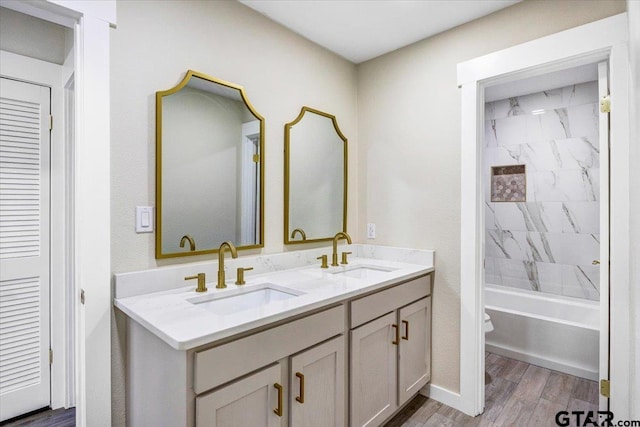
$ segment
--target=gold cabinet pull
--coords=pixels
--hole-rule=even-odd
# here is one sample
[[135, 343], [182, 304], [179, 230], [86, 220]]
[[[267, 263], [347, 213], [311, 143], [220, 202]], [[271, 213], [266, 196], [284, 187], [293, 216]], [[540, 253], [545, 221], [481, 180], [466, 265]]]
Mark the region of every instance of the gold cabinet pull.
[[304, 403], [304, 374], [300, 373], [301, 372], [296, 372], [295, 376], [299, 378], [300, 385], [299, 390], [299, 396], [296, 397], [295, 400], [302, 404]]
[[397, 345], [399, 345], [400, 340], [399, 331], [398, 325], [393, 324], [392, 327], [394, 328], [395, 332], [395, 338], [392, 342], [392, 344]]
[[402, 323], [405, 327], [405, 333], [402, 337], [403, 340], [409, 340], [409, 322], [405, 320], [402, 320]]
[[593, 260], [592, 263], [592, 265], [600, 265], [600, 261], [598, 260]]
[[282, 418], [283, 414], [283, 388], [281, 384], [275, 383], [274, 386], [278, 391], [278, 405], [276, 409], [274, 409], [274, 413]]

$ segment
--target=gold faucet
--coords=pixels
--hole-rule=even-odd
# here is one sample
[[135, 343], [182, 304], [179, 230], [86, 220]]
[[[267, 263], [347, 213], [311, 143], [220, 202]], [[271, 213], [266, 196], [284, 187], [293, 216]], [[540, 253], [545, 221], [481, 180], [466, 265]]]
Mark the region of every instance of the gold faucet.
[[183, 248], [184, 248], [186, 241], [188, 241], [190, 246], [190, 251], [194, 251], [196, 250], [196, 246], [195, 241], [190, 235], [183, 235], [180, 241], [180, 247]]
[[332, 262], [331, 266], [339, 266], [338, 262], [338, 258], [337, 245], [339, 239], [343, 238], [347, 240], [348, 244], [352, 243], [351, 237], [345, 232], [338, 232], [333, 238], [333, 243]]
[[229, 248], [232, 258], [237, 258], [237, 251], [234, 245], [229, 241], [224, 241], [220, 246], [218, 250], [218, 281], [216, 287], [218, 289], [226, 288], [225, 280], [224, 259], [224, 253], [225, 247]]
[[291, 239], [293, 239], [295, 238], [295, 234], [298, 233], [300, 234], [303, 241], [307, 239], [306, 234], [303, 229], [299, 228], [297, 228], [293, 230], [291, 234]]

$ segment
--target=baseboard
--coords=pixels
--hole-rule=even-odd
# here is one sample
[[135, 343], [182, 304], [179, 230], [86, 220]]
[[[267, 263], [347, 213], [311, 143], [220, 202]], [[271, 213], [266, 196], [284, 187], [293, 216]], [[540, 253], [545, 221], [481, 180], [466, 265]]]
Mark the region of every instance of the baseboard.
[[423, 395], [462, 412], [465, 412], [462, 407], [461, 397], [459, 393], [453, 392], [442, 387], [432, 384], [428, 384], [419, 391]]
[[557, 361], [532, 355], [510, 348], [485, 343], [485, 347], [486, 351], [514, 359], [545, 368], [565, 373], [571, 375], [595, 381], [599, 380], [599, 372], [585, 369]]

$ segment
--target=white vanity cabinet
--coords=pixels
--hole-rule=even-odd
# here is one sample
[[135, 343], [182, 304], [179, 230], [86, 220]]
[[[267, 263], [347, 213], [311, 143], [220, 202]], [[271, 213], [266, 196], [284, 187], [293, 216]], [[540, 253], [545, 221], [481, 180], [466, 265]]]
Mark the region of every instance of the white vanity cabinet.
[[350, 405], [350, 426], [355, 427], [363, 426], [372, 427], [380, 425], [413, 396], [430, 380], [431, 308], [431, 275], [418, 278], [353, 301], [351, 307]]

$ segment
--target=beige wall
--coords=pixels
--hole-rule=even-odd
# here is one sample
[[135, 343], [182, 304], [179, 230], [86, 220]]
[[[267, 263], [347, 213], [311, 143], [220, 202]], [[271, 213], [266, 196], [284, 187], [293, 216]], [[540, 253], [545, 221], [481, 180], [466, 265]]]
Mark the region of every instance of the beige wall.
[[460, 288], [459, 284], [460, 256], [460, 96], [456, 83], [456, 63], [625, 11], [625, 1], [526, 1], [365, 63], [358, 66], [358, 156], [360, 160], [358, 196], [360, 229], [369, 221], [377, 224], [376, 244], [435, 249], [437, 270], [434, 295], [432, 383], [453, 391], [459, 391]]
[[[234, 1], [117, 1], [117, 29], [111, 31], [111, 120], [112, 268], [114, 273], [151, 268], [162, 265], [208, 259], [212, 257], [201, 257], [156, 261], [154, 253], [154, 234], [136, 234], [134, 230], [135, 205], [155, 205], [155, 92], [173, 87], [182, 79], [188, 68], [242, 85], [256, 110], [265, 117], [265, 187], [265, 254], [286, 250], [283, 245], [283, 166], [284, 124], [295, 119], [304, 104], [336, 115], [344, 134], [349, 138], [352, 173], [349, 178], [352, 195], [356, 187], [357, 168], [356, 71], [354, 65], [300, 37]], [[112, 328], [112, 419], [114, 425], [125, 425], [124, 347], [125, 339], [123, 318], [118, 314]], [[350, 202], [350, 223], [355, 231], [356, 207], [354, 197]]]

